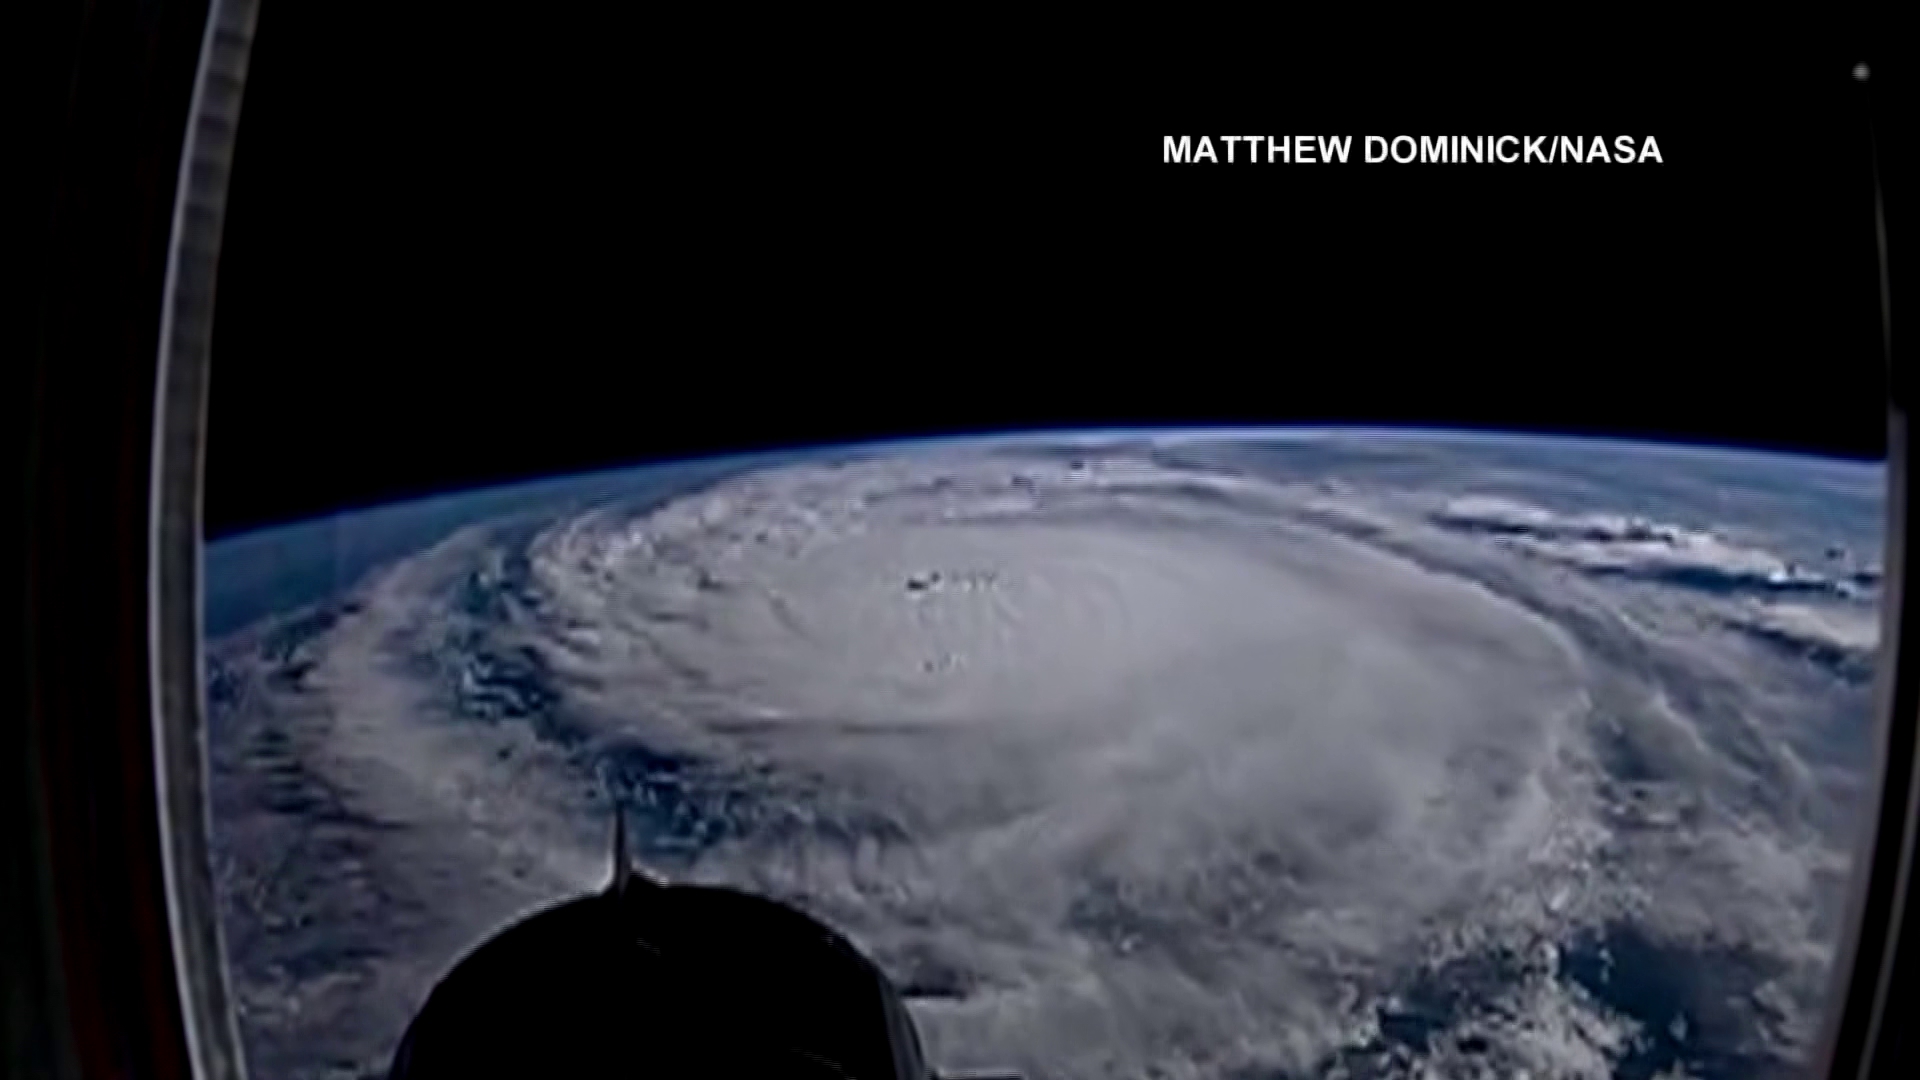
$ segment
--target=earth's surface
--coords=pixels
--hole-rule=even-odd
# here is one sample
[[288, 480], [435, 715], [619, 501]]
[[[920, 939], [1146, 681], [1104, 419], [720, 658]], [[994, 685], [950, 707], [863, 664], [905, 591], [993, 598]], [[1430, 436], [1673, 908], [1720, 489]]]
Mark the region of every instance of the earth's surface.
[[378, 1076], [411, 1012], [450, 963], [509, 919], [605, 883], [612, 799], [635, 804], [636, 858], [670, 878], [737, 884], [788, 899], [843, 929], [906, 986], [939, 1066], [1015, 1066], [1031, 1077], [1778, 1076], [1790, 1070], [1816, 1034], [1871, 751], [1871, 688], [1883, 504], [1879, 465], [1627, 444], [1391, 433], [1158, 434], [908, 444], [640, 469], [371, 510], [212, 544], [206, 558], [216, 866], [252, 1072], [260, 1077]]

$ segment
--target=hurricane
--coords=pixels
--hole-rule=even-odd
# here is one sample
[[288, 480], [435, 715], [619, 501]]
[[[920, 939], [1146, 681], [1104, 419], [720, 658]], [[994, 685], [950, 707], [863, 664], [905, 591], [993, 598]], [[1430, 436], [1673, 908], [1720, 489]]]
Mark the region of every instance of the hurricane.
[[[843, 930], [901, 986], [939, 1068], [1015, 1068], [1030, 1077], [1769, 1076], [1790, 1074], [1817, 1035], [1869, 770], [1879, 591], [1880, 466], [1743, 453], [1486, 436], [1176, 432], [974, 439], [843, 448], [758, 458], [668, 485], [644, 468], [461, 515], [303, 595], [263, 595], [206, 644], [215, 866], [225, 942], [255, 1076], [376, 1076], [434, 978], [504, 922], [606, 882], [611, 815], [627, 813], [634, 859], [666, 879], [737, 886], [789, 901]], [[382, 511], [362, 511], [274, 544], [313, 560]], [[211, 546], [208, 577], [246, 579], [238, 541]]]

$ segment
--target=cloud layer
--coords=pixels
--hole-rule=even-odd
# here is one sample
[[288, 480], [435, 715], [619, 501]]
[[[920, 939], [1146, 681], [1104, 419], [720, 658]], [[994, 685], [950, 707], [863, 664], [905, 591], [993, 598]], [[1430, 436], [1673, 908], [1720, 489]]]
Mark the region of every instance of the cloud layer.
[[[1732, 543], [1710, 532], [1636, 517], [1602, 513], [1564, 514], [1509, 500], [1482, 496], [1455, 499], [1433, 513], [1432, 520], [1446, 527], [1506, 539], [1517, 551], [1593, 574], [1616, 575], [1718, 593], [1803, 594], [1853, 599], [1878, 584], [1878, 568], [1870, 565], [1841, 565], [1825, 570], [1801, 566], [1768, 551]], [[1847, 556], [1837, 548], [1830, 557], [1837, 562]]]

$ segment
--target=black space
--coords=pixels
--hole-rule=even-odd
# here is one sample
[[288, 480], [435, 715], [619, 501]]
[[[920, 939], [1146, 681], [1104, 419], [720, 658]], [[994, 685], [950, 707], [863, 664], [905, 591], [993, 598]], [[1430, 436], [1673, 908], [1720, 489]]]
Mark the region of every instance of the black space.
[[[207, 524], [210, 535], [416, 493], [600, 465], [788, 443], [1058, 424], [1361, 422], [1615, 433], [1879, 457], [1884, 449], [1884, 390], [1864, 91], [1849, 69], [1870, 58], [1878, 95], [1898, 73], [1846, 27], [1784, 29], [1765, 43], [1613, 48], [1575, 54], [1556, 38], [1480, 51], [1428, 48], [1417, 63], [1219, 31], [1208, 48], [1111, 49], [1089, 37], [1027, 49], [997, 30], [897, 35], [883, 52], [854, 28], [806, 27], [806, 49], [780, 29], [735, 27], [698, 41], [661, 28], [469, 15], [457, 26], [395, 14], [375, 31], [323, 5], [265, 5], [254, 52], [223, 251], [213, 375]], [[1662, 166], [1171, 166], [1160, 163], [1162, 134], [1622, 134], [1657, 137]]]

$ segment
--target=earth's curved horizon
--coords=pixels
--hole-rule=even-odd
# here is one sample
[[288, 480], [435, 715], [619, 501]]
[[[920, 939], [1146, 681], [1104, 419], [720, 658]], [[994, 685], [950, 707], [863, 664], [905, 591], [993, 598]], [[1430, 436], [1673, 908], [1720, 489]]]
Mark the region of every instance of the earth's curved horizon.
[[1731, 450], [1477, 433], [1282, 429], [1025, 434], [870, 444], [623, 470], [377, 508], [209, 544], [206, 575], [215, 872], [247, 1049], [256, 1076], [379, 1076], [404, 1024], [440, 972], [508, 919], [603, 883], [611, 800], [637, 805], [634, 855], [666, 876], [739, 885], [792, 901], [844, 930], [907, 988], [937, 1066], [1015, 1066], [1033, 1077], [1772, 1076], [1791, 1072], [1817, 1033], [1869, 761], [1884, 479], [1881, 465]]

